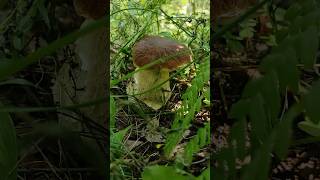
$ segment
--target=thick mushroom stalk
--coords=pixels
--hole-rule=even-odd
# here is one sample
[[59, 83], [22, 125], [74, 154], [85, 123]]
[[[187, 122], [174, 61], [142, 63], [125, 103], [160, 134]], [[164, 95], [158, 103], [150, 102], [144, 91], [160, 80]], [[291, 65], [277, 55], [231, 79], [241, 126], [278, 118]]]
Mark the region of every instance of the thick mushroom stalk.
[[[76, 41], [76, 54], [78, 55], [81, 62], [81, 71], [87, 75], [83, 78], [85, 88], [84, 95], [80, 98], [80, 102], [86, 102], [95, 99], [105, 97], [107, 92], [106, 86], [107, 68], [107, 63], [106, 59], [108, 54], [106, 49], [107, 47], [107, 28], [102, 28], [96, 30], [89, 34], [81, 38]], [[106, 113], [105, 104], [100, 104], [85, 108], [84, 109], [86, 115], [95, 120], [98, 120], [100, 124], [107, 118]], [[82, 26], [85, 26], [93, 20], [86, 20]]]
[[[58, 73], [56, 82], [53, 88], [54, 98], [56, 102], [63, 106], [67, 105], [87, 102], [96, 99], [101, 98], [106, 96], [107, 89], [105, 85], [106, 84], [107, 64], [107, 28], [103, 27], [95, 30], [84, 36], [79, 38], [75, 43], [75, 49], [77, 60], [79, 60], [80, 68], [72, 68], [68, 62], [64, 64]], [[82, 28], [86, 26], [97, 19], [101, 18], [107, 13], [107, 0], [74, 0], [74, 4], [77, 14], [85, 18], [83, 23], [80, 28]], [[79, 109], [82, 114], [102, 125], [106, 122], [107, 116], [105, 106], [105, 104], [99, 104], [88, 107]], [[66, 116], [59, 116], [60, 121], [66, 126], [75, 129], [80, 129], [82, 124]], [[68, 112], [64, 112], [72, 116], [75, 116], [75, 114]]]
[[[103, 27], [95, 30], [83, 37], [79, 38], [76, 42], [76, 52], [78, 55], [81, 62], [81, 69], [86, 73], [86, 77], [84, 80], [85, 86], [85, 90], [84, 95], [80, 99], [81, 102], [84, 102], [103, 97], [105, 97], [107, 90], [105, 86], [106, 83], [107, 63], [106, 59], [108, 55], [107, 52], [107, 28]], [[74, 0], [75, 9], [79, 15], [86, 18], [81, 27], [81, 28], [86, 26], [95, 20], [103, 17], [106, 13], [107, 4], [107, 0]], [[84, 109], [86, 115], [97, 121], [101, 124], [106, 120], [106, 110], [104, 104], [100, 104]]]
[[[134, 74], [134, 83], [128, 86], [127, 91], [129, 95], [134, 95], [138, 99], [153, 109], [156, 110], [160, 109], [167, 102], [171, 95], [171, 92], [169, 78], [169, 73], [184, 64], [191, 61], [191, 51], [184, 45], [176, 42], [170, 39], [165, 38], [157, 36], [146, 36], [135, 44], [132, 51], [133, 55], [133, 60], [134, 64], [137, 68], [138, 72]], [[151, 63], [156, 63], [148, 68], [142, 70], [138, 68], [142, 68]]]
[[166, 104], [171, 95], [170, 82], [166, 80], [170, 79], [169, 78], [169, 70], [167, 69], [145, 69], [134, 74], [134, 83], [129, 85], [127, 89], [128, 93], [128, 94], [133, 95], [138, 99], [153, 109], [156, 110], [160, 109], [162, 106]]

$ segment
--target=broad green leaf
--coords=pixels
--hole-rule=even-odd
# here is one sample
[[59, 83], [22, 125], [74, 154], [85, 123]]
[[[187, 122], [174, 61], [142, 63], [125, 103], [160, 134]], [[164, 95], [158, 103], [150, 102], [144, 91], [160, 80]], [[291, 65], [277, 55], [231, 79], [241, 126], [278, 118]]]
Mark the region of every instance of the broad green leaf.
[[263, 140], [267, 137], [270, 126], [268, 125], [268, 121], [265, 110], [264, 105], [264, 99], [262, 95], [261, 94], [257, 94], [252, 100], [250, 106], [249, 117], [250, 117], [252, 129], [251, 130], [254, 136], [260, 140], [261, 141], [265, 141]]
[[294, 105], [286, 112], [283, 118], [280, 122], [280, 123], [276, 128], [276, 133], [274, 146], [274, 150], [278, 157], [282, 159], [286, 157], [288, 150], [289, 146], [290, 148], [292, 133], [292, 123], [293, 121], [299, 113], [299, 110], [297, 105]]
[[210, 180], [210, 165], [208, 165], [208, 168], [202, 172], [200, 176], [196, 177], [196, 180]]
[[274, 137], [273, 133], [268, 138], [257, 151], [252, 158], [252, 160], [250, 164], [246, 167], [241, 177], [241, 180], [258, 180], [256, 179], [262, 180], [266, 180], [270, 177], [268, 177], [270, 165], [271, 158], [271, 154]]
[[276, 119], [280, 111], [280, 88], [278, 78], [276, 73], [274, 70], [270, 70], [270, 72], [261, 78], [254, 80], [252, 80], [248, 83], [247, 84], [245, 88], [242, 96], [246, 98], [256, 96], [259, 92], [264, 98], [264, 103], [263, 105], [267, 114], [268, 118], [270, 119], [272, 124], [275, 123], [275, 119]]
[[264, 82], [261, 84], [262, 94], [264, 98], [265, 106], [264, 106], [268, 115], [268, 116], [270, 119], [272, 124], [276, 123], [277, 116], [278, 116], [281, 109], [281, 105], [280, 88], [278, 79], [277, 75], [275, 71], [271, 71], [271, 72], [263, 77]]
[[289, 21], [293, 21], [301, 12], [300, 9], [301, 11], [301, 7], [298, 3], [294, 3], [294, 4], [290, 6], [288, 10], [286, 12], [284, 18]]
[[227, 43], [228, 50], [229, 48], [231, 52], [242, 52], [244, 50], [244, 46], [242, 45], [240, 41], [231, 39], [226, 39]]
[[305, 132], [311, 135], [316, 137], [320, 137], [320, 124], [316, 124], [311, 121], [307, 120], [305, 121], [303, 121], [298, 123], [298, 127]]
[[233, 104], [232, 106], [229, 114], [230, 118], [239, 119], [237, 120], [245, 118], [248, 112], [249, 106], [251, 102], [250, 99], [241, 99], [241, 100]]
[[202, 63], [197, 71], [197, 76], [192, 80], [191, 85], [182, 96], [183, 101], [182, 103], [182, 107], [178, 110], [176, 114], [172, 127], [170, 128], [176, 130], [171, 132], [167, 135], [167, 139], [165, 144], [164, 149], [165, 156], [170, 157], [174, 149], [179, 142], [183, 139], [183, 135], [185, 131], [189, 128], [191, 123], [194, 118], [195, 114], [199, 111], [203, 100], [203, 96], [198, 97], [200, 93], [210, 78], [209, 59], [207, 59]]
[[191, 176], [187, 175], [183, 175], [174, 169], [174, 167], [162, 166], [156, 165], [154, 166], [150, 166], [145, 168], [142, 174], [142, 179], [145, 180], [163, 180], [167, 179], [178, 180], [194, 180], [195, 178]]
[[299, 38], [296, 45], [297, 47], [297, 51], [301, 61], [305, 66], [307, 68], [312, 68], [315, 62], [316, 58], [316, 54], [318, 50], [319, 43], [319, 39], [317, 29], [315, 26], [311, 26], [305, 31], [299, 34]]
[[223, 167], [223, 165], [219, 165], [218, 167], [213, 168], [213, 169], [212, 173], [213, 172], [211, 176], [213, 180], [217, 179], [222, 180], [227, 180], [228, 178], [228, 173], [225, 173]]
[[29, 54], [28, 56], [23, 58], [24, 59], [13, 58], [9, 60], [0, 59], [1, 64], [0, 69], [0, 79], [2, 79], [11, 75], [19, 71], [36, 62], [41, 58], [45, 56], [49, 55], [55, 52], [55, 51], [76, 40], [77, 38], [87, 34], [98, 28], [100, 28], [104, 26], [107, 22], [107, 18], [103, 18], [99, 20], [98, 20], [83, 28], [66, 36], [56, 40], [48, 45], [48, 46], [37, 49], [34, 53]]
[[15, 128], [12, 120], [9, 114], [4, 112], [3, 112], [1, 113], [0, 114], [0, 179], [3, 180], [16, 180], [17, 178], [16, 166], [17, 160], [17, 144]]
[[309, 92], [305, 97], [304, 101], [304, 105], [306, 112], [307, 115], [313, 123], [318, 124], [320, 121], [320, 115], [319, 111], [320, 101], [320, 81], [318, 81], [314, 83], [311, 90]]
[[22, 18], [19, 22], [17, 28], [18, 32], [22, 32], [25, 33], [29, 31], [31, 29], [34, 22], [34, 18], [37, 14], [37, 8], [40, 2], [44, 0], [35, 0], [32, 5], [29, 9], [26, 15], [22, 17]]
[[184, 165], [187, 166], [191, 165], [193, 159], [193, 155], [199, 151], [202, 147], [209, 144], [210, 142], [210, 127], [209, 123], [207, 123], [204, 128], [200, 128], [197, 133], [196, 136], [191, 139], [186, 146], [184, 152], [184, 157], [183, 155], [184, 161]]
[[[218, 166], [218, 167], [213, 173], [213, 177], [219, 177], [219, 179], [224, 180], [231, 179], [235, 179], [236, 174], [236, 158], [234, 152], [233, 147], [229, 147], [231, 148], [224, 148], [219, 151], [221, 152], [219, 152], [213, 156], [214, 160], [217, 160]], [[212, 178], [214, 179], [216, 178]]]
[[166, 32], [160, 32], [159, 35], [165, 37], [172, 39], [172, 35], [171, 32], [170, 32], [164, 31]]
[[302, 0], [304, 1], [299, 1], [300, 4], [302, 8], [301, 9], [301, 13], [306, 14], [310, 12], [315, 11], [317, 6], [316, 2], [313, 0]]
[[230, 141], [232, 142], [233, 147], [236, 151], [236, 157], [242, 159], [245, 157], [247, 150], [245, 143], [246, 143], [247, 126], [246, 119], [244, 118], [240, 120], [236, 121], [232, 127], [231, 132], [231, 137]]
[[7, 85], [18, 85], [29, 86], [36, 87], [33, 83], [29, 81], [24, 79], [19, 79], [20, 78], [16, 79], [11, 79], [0, 82], [0, 86]]
[[317, 11], [312, 11], [303, 17], [304, 20], [302, 24], [302, 27], [301, 27], [303, 31], [304, 31], [313, 26], [317, 27], [317, 30], [319, 30], [320, 26], [320, 19], [319, 21], [320, 15], [320, 10], [319, 7]]
[[115, 133], [112, 133], [110, 138], [111, 144], [115, 144], [117, 147], [119, 143], [120, 145], [124, 139], [124, 138], [128, 131], [131, 127], [131, 126], [128, 127]]
[[131, 126], [128, 127], [115, 133], [111, 132], [110, 141], [110, 157], [111, 161], [116, 159], [120, 157], [121, 157], [124, 152], [123, 146], [123, 142], [124, 138], [128, 131], [131, 127]]
[[302, 16], [298, 16], [290, 26], [289, 29], [289, 34], [293, 36], [301, 32], [303, 28], [303, 24], [304, 18]]
[[297, 64], [297, 59], [295, 53], [293, 49], [286, 45], [290, 44], [291, 40], [285, 40], [288, 42], [282, 42], [278, 50], [276, 51], [282, 51], [282, 53], [274, 53], [266, 57], [263, 61], [261, 65], [261, 70], [266, 72], [270, 72], [275, 71], [277, 75], [279, 82], [281, 92], [284, 93], [288, 86], [291, 90], [297, 92], [298, 90], [299, 76], [299, 72], [296, 66]]
[[41, 0], [38, 5], [38, 9], [40, 14], [42, 17], [42, 18], [46, 24], [49, 29], [51, 29], [50, 22], [48, 14], [48, 11], [46, 7], [45, 8], [45, 4], [46, 0]]
[[252, 38], [254, 35], [254, 30], [255, 29], [251, 28], [248, 27], [244, 29], [239, 32], [239, 36], [244, 39], [245, 38]]

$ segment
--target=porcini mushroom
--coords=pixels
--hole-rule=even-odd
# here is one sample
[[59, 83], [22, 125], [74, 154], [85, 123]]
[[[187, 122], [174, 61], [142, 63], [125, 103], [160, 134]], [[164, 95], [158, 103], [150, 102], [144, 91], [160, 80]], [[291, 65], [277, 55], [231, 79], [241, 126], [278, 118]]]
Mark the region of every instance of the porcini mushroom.
[[79, 15], [87, 19], [98, 19], [106, 15], [107, 9], [107, 0], [74, 0], [74, 6], [77, 13]]
[[[128, 94], [135, 95], [135, 97], [153, 109], [156, 110], [160, 109], [167, 102], [171, 95], [170, 82], [168, 81], [169, 77], [169, 72], [175, 70], [181, 66], [187, 63], [192, 61], [191, 52], [189, 48], [182, 44], [170, 39], [158, 36], [151, 36], [149, 35], [144, 37], [134, 45], [132, 50], [133, 62], [136, 67], [138, 71], [134, 75], [134, 83], [127, 88]], [[152, 66], [142, 70], [138, 70], [144, 66], [148, 66]], [[158, 89], [154, 87], [159, 86]], [[149, 63], [153, 63], [152, 65]]]
[[[55, 101], [65, 106], [76, 103], [82, 103], [99, 98], [105, 97], [107, 93], [105, 85], [107, 81], [106, 77], [107, 71], [107, 27], [102, 27], [91, 32], [79, 38], [75, 43], [76, 58], [79, 60], [80, 68], [72, 68], [67, 62], [63, 65], [58, 74], [56, 83], [53, 89]], [[82, 28], [92, 22], [106, 15], [107, 11], [107, 0], [74, 0], [75, 9], [78, 15], [84, 17], [85, 19], [80, 28]], [[82, 114], [103, 126], [107, 119], [105, 104], [99, 104], [80, 109]], [[64, 125], [78, 129], [82, 126], [80, 123], [65, 116], [63, 117], [59, 116], [59, 118]], [[73, 115], [71, 112], [64, 112]], [[72, 72], [72, 76], [71, 78], [70, 72]]]
[[[107, 64], [107, 31], [107, 27], [102, 27], [80, 38], [76, 42], [76, 52], [79, 56], [82, 66], [81, 64], [82, 71], [86, 71], [85, 86], [85, 92], [83, 96], [80, 101], [85, 102], [106, 96], [107, 90], [105, 86], [106, 82]], [[81, 27], [81, 28], [98, 19], [106, 15], [107, 11], [107, 0], [74, 0], [74, 5], [78, 15], [82, 16], [86, 18]], [[105, 104], [100, 104], [84, 109], [87, 115], [102, 124], [107, 117], [106, 113]]]
[[212, 20], [216, 21], [218, 19], [224, 20], [232, 18], [238, 16], [242, 11], [247, 9], [250, 6], [256, 3], [258, 1], [256, 0], [225, 0], [221, 1], [216, 1], [213, 5], [213, 16]]

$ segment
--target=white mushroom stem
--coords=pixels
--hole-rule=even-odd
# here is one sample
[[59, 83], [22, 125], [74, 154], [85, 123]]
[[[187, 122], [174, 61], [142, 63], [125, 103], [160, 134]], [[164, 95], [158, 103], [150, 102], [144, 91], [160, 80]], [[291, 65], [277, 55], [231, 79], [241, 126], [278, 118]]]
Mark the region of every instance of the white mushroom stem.
[[135, 95], [135, 97], [153, 109], [156, 110], [160, 109], [162, 106], [166, 104], [171, 95], [170, 82], [168, 81], [169, 77], [169, 70], [167, 69], [146, 69], [144, 70], [138, 71], [138, 72], [134, 74], [134, 83], [129, 87], [128, 88], [128, 94]]
[[[96, 30], [77, 40], [76, 43], [76, 53], [78, 54], [81, 64], [81, 71], [87, 74], [83, 80], [85, 85], [85, 91], [83, 96], [79, 98], [79, 102], [85, 102], [99, 98], [105, 97], [107, 90], [105, 86], [106, 82], [107, 64], [107, 30], [105, 27]], [[98, 120], [101, 124], [106, 118], [106, 113], [105, 104], [98, 104], [88, 108], [84, 108], [85, 114], [93, 119]], [[94, 20], [88, 19], [82, 24], [81, 28], [86, 26]]]
[[[81, 67], [72, 67], [69, 63], [65, 63], [61, 68], [58, 73], [56, 81], [53, 87], [54, 100], [62, 106], [67, 106], [67, 105], [83, 103], [107, 96], [106, 95], [107, 89], [105, 86], [107, 69], [107, 50], [106, 52], [107, 44], [107, 32], [106, 28], [100, 28], [78, 39], [75, 43], [76, 49], [75, 48], [76, 58], [75, 63], [79, 63]], [[101, 125], [105, 126], [107, 116], [105, 106], [105, 104], [98, 104], [79, 109], [79, 111], [87, 117], [95, 121]], [[77, 121], [61, 114], [59, 117], [60, 122], [65, 126], [69, 127], [76, 130], [81, 130], [81, 124]], [[94, 20], [87, 19], [82, 25], [81, 28], [86, 26]], [[78, 115], [68, 111], [63, 112], [74, 117]]]

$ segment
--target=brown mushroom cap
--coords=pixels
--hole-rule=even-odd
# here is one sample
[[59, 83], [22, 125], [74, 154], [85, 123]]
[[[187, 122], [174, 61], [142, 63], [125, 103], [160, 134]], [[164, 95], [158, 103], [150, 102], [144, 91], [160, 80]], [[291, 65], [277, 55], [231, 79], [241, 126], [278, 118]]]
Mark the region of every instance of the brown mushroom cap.
[[158, 36], [145, 36], [133, 46], [132, 52], [134, 64], [139, 67], [145, 66], [145, 65], [158, 60], [161, 58], [166, 62], [159, 62], [151, 68], [165, 68], [171, 70], [175, 70], [180, 66], [189, 62], [192, 60], [191, 56], [191, 52], [189, 48], [184, 45], [170, 39]]
[[233, 14], [235, 13], [229, 14], [231, 12], [238, 12], [246, 9], [257, 2], [257, 0], [219, 0], [215, 2], [213, 6], [213, 18], [214, 20], [221, 16], [225, 16], [223, 18], [227, 19], [233, 17]]
[[107, 0], [74, 0], [74, 6], [77, 13], [77, 14], [86, 18], [98, 19], [106, 15], [107, 11]]

